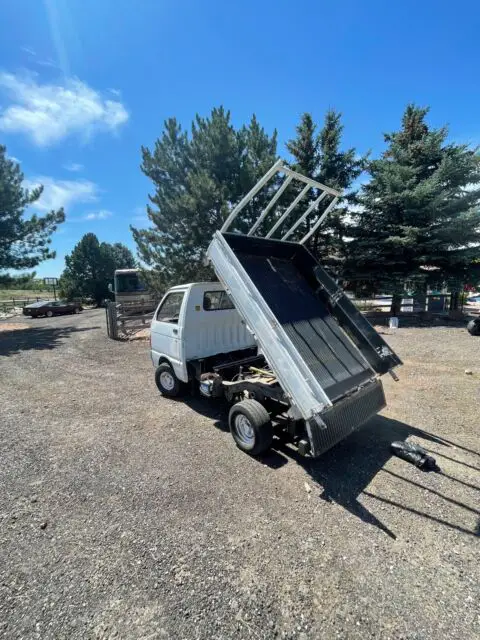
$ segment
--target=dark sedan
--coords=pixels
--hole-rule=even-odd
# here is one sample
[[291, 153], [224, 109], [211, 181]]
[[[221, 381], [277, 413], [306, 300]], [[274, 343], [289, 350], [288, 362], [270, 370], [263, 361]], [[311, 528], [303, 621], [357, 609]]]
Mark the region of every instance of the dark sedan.
[[23, 314], [33, 317], [45, 316], [50, 317], [57, 315], [79, 313], [82, 309], [80, 303], [60, 300], [61, 301], [41, 301], [27, 305], [23, 309]]

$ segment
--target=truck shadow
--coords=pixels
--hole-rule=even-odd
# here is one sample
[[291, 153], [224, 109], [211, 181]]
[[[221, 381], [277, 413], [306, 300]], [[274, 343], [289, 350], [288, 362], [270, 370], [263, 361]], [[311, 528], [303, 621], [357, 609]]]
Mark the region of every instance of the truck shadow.
[[[473, 466], [438, 451], [439, 446], [449, 449], [454, 447], [471, 454], [480, 456], [478, 452], [400, 421], [382, 416], [377, 416], [317, 459], [301, 456], [295, 448], [282, 440], [275, 438], [272, 449], [255, 460], [273, 469], [277, 469], [291, 462], [297, 462], [321, 489], [318, 499], [336, 503], [367, 524], [377, 527], [392, 539], [396, 539], [396, 534], [358, 500], [363, 495], [379, 502], [425, 518], [465, 534], [480, 536], [480, 520], [475, 529], [470, 530], [422, 511], [369, 492], [367, 488], [378, 473], [383, 472], [395, 477], [395, 480], [423, 490], [435, 497], [480, 516], [480, 512], [426, 485], [428, 475], [418, 470], [419, 482], [392, 472], [384, 468], [391, 457], [390, 445], [395, 440], [405, 440], [413, 436], [423, 440], [422, 445], [428, 449], [430, 444], [435, 445], [433, 455], [447, 458], [459, 465], [459, 470], [464, 466], [476, 471]], [[212, 419], [214, 426], [220, 430], [228, 433], [228, 404], [197, 397], [186, 398], [188, 405], [195, 411]], [[470, 490], [480, 491], [480, 486], [442, 472], [443, 477]], [[436, 461], [441, 463], [441, 458]]]
[[[470, 451], [459, 445], [397, 420], [377, 415], [364, 426], [317, 459], [311, 459], [300, 456], [296, 450], [280, 443], [279, 450], [302, 467], [321, 488], [320, 498], [328, 502], [335, 502], [363, 521], [377, 527], [394, 540], [397, 536], [359, 501], [359, 496], [364, 495], [377, 501], [423, 517], [463, 533], [471, 535], [480, 535], [477, 530], [471, 531], [456, 524], [367, 491], [367, 487], [379, 472], [383, 471], [399, 480], [428, 492], [456, 506], [459, 506], [480, 516], [480, 512], [421, 483], [417, 482], [384, 469], [385, 465], [391, 457], [390, 446], [393, 441], [406, 439], [415, 436], [425, 441], [422, 445], [428, 448], [428, 442], [447, 447], [454, 446]], [[480, 487], [465, 482], [443, 472], [443, 476], [468, 488], [480, 491]], [[428, 476], [419, 472], [424, 480]], [[459, 465], [465, 464], [452, 458]]]

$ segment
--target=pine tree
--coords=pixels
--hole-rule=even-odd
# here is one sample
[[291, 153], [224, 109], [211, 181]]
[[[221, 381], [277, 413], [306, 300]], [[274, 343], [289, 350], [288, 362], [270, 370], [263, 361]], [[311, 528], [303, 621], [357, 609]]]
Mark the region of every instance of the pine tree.
[[132, 269], [136, 267], [136, 262], [134, 257], [132, 253], [129, 248], [121, 243], [116, 243], [112, 244], [102, 243], [102, 245], [106, 245], [106, 250], [111, 252], [114, 269]]
[[[341, 120], [341, 113], [331, 109], [326, 112], [322, 129], [316, 134], [317, 128], [310, 113], [304, 113], [297, 128], [296, 138], [287, 142], [287, 148], [294, 158], [292, 168], [299, 172], [341, 192], [348, 191], [366, 166], [366, 157], [359, 157], [355, 149], [341, 150], [343, 127]], [[345, 220], [349, 204], [355, 197], [355, 193], [346, 193], [336, 207], [331, 211], [318, 230], [309, 241], [309, 247], [323, 264], [340, 274], [345, 256]], [[293, 239], [299, 239], [308, 232], [331, 200], [326, 198], [325, 203], [321, 203], [317, 212], [312, 212], [305, 224], [299, 228]], [[310, 191], [308, 197], [302, 201], [303, 211], [317, 195]]]
[[37, 202], [43, 192], [43, 187], [39, 187], [30, 191], [23, 188], [24, 176], [18, 163], [8, 158], [6, 154], [6, 148], [0, 144], [0, 270], [9, 269], [25, 269], [34, 267], [42, 261], [55, 257], [55, 252], [50, 250], [50, 237], [60, 223], [64, 221], [65, 217], [63, 209], [52, 211], [41, 218], [35, 215], [25, 218], [25, 212], [28, 207]]
[[120, 243], [110, 244], [104, 242], [100, 243], [96, 235], [92, 233], [86, 233], [74, 248], [70, 255], [65, 257], [66, 267], [60, 279], [60, 294], [68, 299], [79, 297], [93, 299], [98, 305], [108, 296], [108, 285], [113, 279], [115, 269], [133, 267], [135, 263], [134, 259], [129, 249]]
[[356, 213], [351, 233], [353, 237], [349, 270], [354, 277], [372, 281], [375, 288], [393, 293], [392, 313], [398, 313], [403, 289], [407, 280], [414, 280], [423, 288], [433, 279], [440, 282], [454, 279], [457, 283], [467, 275], [477, 254], [480, 240], [480, 188], [480, 156], [465, 144], [446, 143], [448, 128], [431, 129], [425, 121], [428, 109], [409, 105], [404, 112], [400, 131], [384, 135], [389, 146], [380, 159], [372, 161], [369, 166], [370, 182], [364, 185], [359, 200], [362, 209]]
[[[161, 137], [156, 141], [153, 151], [142, 147], [142, 170], [153, 183], [154, 189], [147, 212], [152, 224], [150, 229], [131, 228], [140, 257], [159, 274], [160, 289], [174, 283], [212, 279], [213, 272], [202, 264], [205, 252], [215, 230], [219, 229], [233, 207], [276, 160], [276, 133], [269, 137], [253, 115], [249, 125], [236, 130], [232, 124], [229, 112], [220, 107], [213, 109], [208, 119], [197, 115], [189, 133], [183, 130], [174, 117], [165, 122]], [[243, 213], [239, 224], [242, 229], [251, 221], [254, 212], [248, 207]]]

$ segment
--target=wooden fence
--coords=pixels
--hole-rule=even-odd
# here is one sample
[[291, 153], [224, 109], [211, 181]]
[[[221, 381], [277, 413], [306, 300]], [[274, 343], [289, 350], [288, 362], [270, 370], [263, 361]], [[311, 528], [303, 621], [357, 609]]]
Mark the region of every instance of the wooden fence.
[[38, 297], [22, 298], [16, 298], [6, 299], [0, 300], [0, 310], [4, 313], [8, 313], [12, 311], [17, 308], [23, 308], [29, 304], [41, 301], [53, 300], [53, 297], [36, 296]]

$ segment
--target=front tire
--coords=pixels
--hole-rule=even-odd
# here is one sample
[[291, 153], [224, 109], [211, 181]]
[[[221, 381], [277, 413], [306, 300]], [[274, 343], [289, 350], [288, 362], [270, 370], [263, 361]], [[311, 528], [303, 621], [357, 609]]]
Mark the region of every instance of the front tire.
[[271, 447], [273, 436], [273, 429], [270, 417], [265, 407], [257, 401], [252, 399], [246, 399], [232, 406], [229, 413], [229, 425], [232, 436], [237, 446], [243, 451], [255, 456], [265, 452]]
[[155, 381], [158, 388], [162, 395], [169, 397], [178, 397], [181, 393], [183, 389], [181, 381], [177, 377], [171, 366], [166, 363], [162, 363], [157, 368], [155, 374]]

